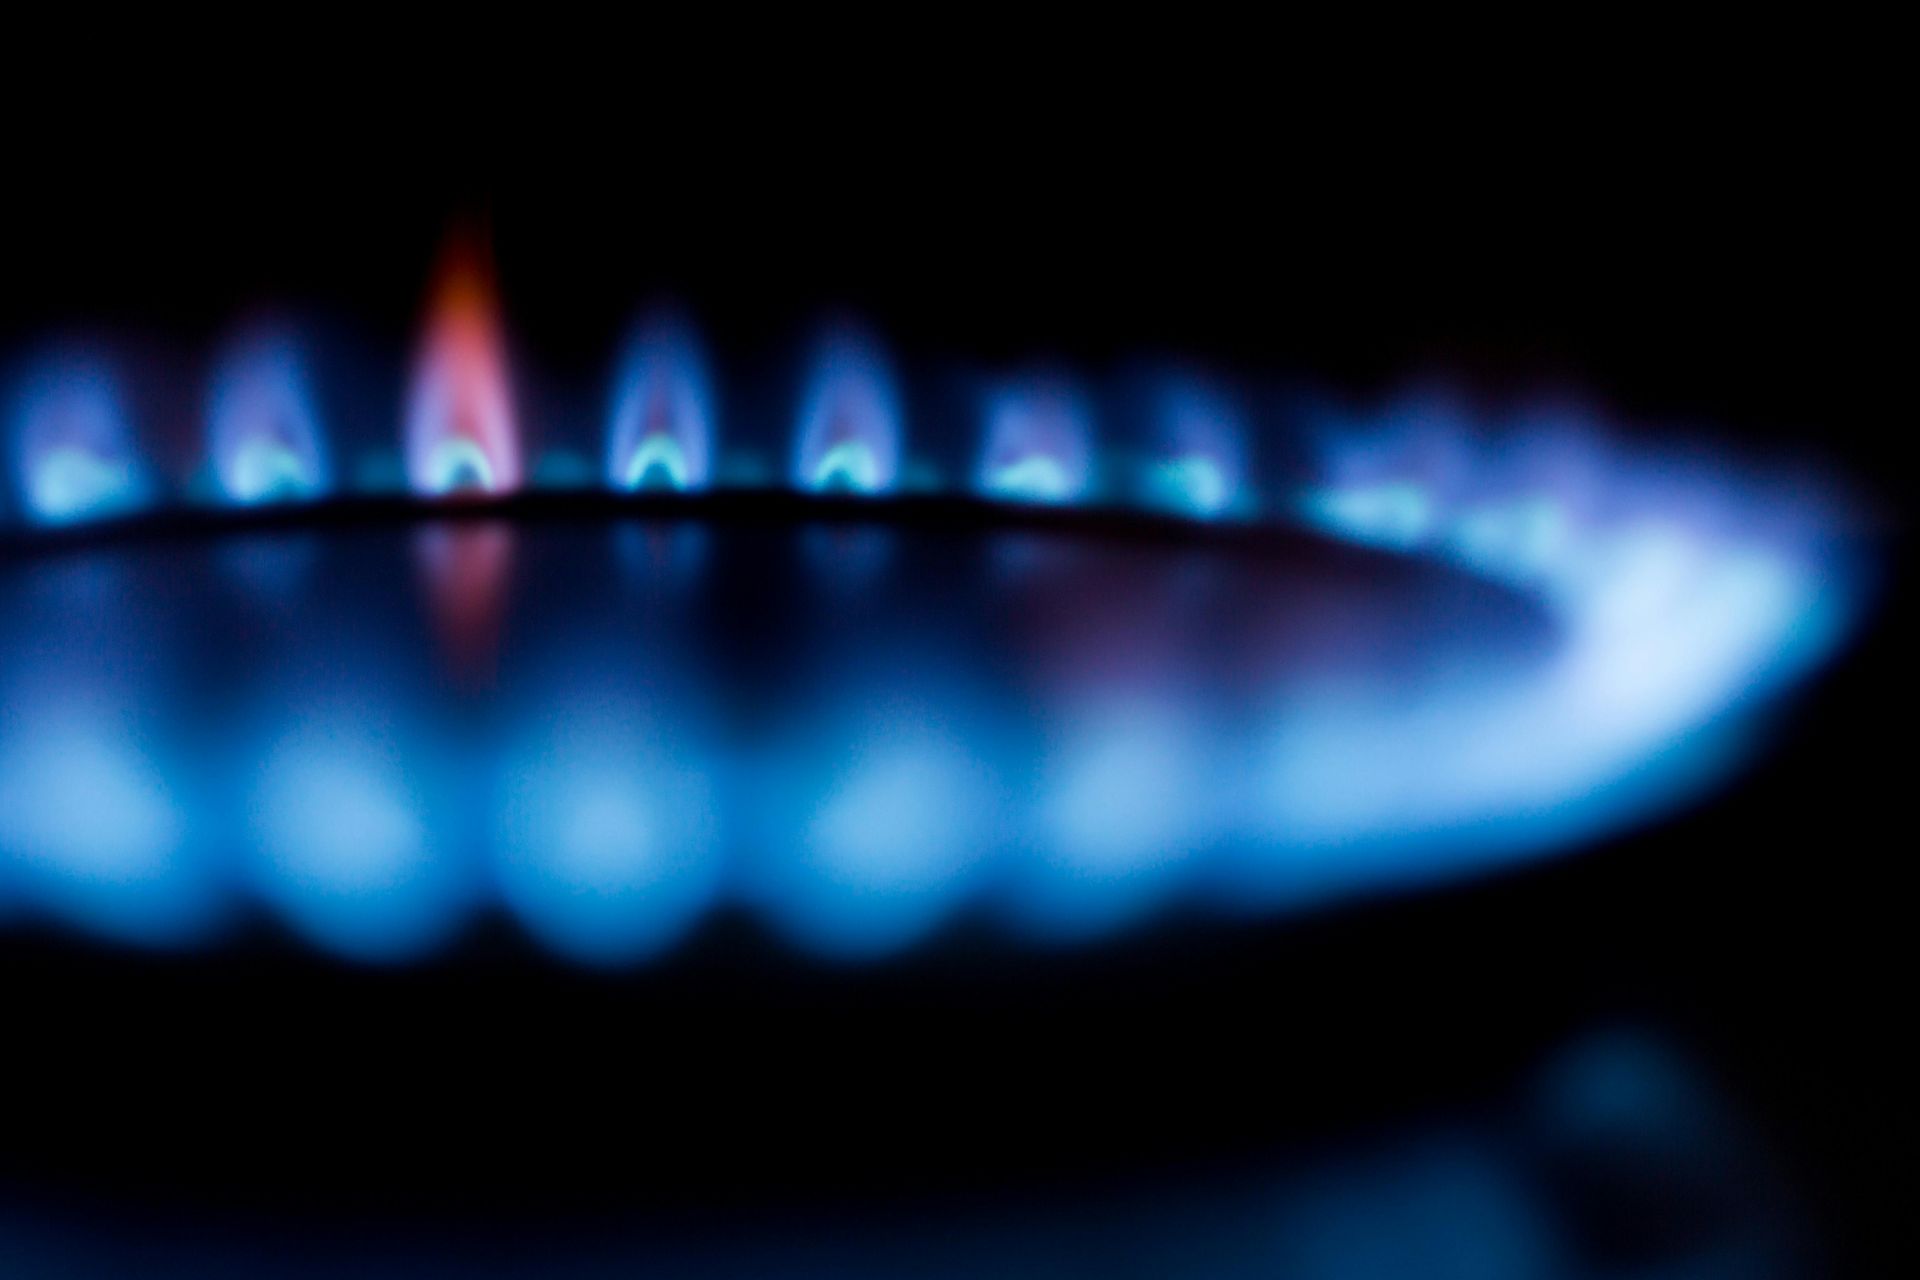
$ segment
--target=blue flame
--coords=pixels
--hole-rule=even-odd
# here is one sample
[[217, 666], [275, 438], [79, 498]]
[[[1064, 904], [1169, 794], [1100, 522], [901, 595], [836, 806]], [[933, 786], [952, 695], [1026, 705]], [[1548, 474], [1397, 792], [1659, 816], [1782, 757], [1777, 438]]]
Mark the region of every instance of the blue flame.
[[[534, 689], [496, 742], [493, 716], [445, 711], [454, 728], [395, 722], [391, 698], [290, 707], [263, 688], [270, 722], [233, 730], [203, 685], [191, 686], [210, 723], [159, 735], [126, 718], [169, 693], [128, 682], [118, 700], [80, 698], [52, 654], [140, 671], [171, 661], [165, 633], [113, 607], [141, 595], [97, 562], [55, 583], [30, 557], [0, 590], [0, 877], [16, 902], [108, 937], [148, 941], [197, 936], [224, 897], [250, 892], [318, 946], [360, 960], [404, 959], [438, 947], [488, 894], [548, 948], [585, 964], [639, 963], [668, 949], [718, 904], [745, 905], [811, 951], [861, 959], [909, 947], [972, 907], [996, 908], [1042, 939], [1093, 937], [1167, 904], [1208, 895], [1234, 910], [1294, 908], [1332, 895], [1395, 888], [1569, 846], [1684, 801], [1739, 761], [1764, 698], [1840, 642], [1857, 607], [1856, 561], [1832, 497], [1800, 471], [1766, 479], [1712, 454], [1648, 455], [1576, 410], [1547, 408], [1505, 424], [1429, 392], [1313, 421], [1303, 473], [1268, 509], [1346, 542], [1447, 567], [1401, 615], [1263, 598], [1224, 562], [1188, 554], [1161, 582], [1153, 554], [1112, 558], [1070, 537], [990, 536], [983, 556], [938, 561], [930, 594], [999, 609], [985, 629], [868, 608], [916, 585], [925, 552], [885, 527], [806, 528], [789, 542], [821, 602], [822, 637], [795, 636], [796, 664], [821, 645], [873, 670], [769, 732], [750, 714], [728, 736], [686, 707], [790, 695], [738, 680], [722, 658], [633, 652], [631, 627], [680, 616], [742, 549], [716, 529], [623, 527], [604, 564], [567, 582], [508, 572], [519, 529], [467, 529], [469, 561], [433, 575], [435, 637], [460, 673], [454, 698], [485, 702], [521, 631], [607, 624], [644, 685], [599, 688], [570, 666]], [[1202, 520], [1251, 513], [1256, 503], [1241, 403], [1206, 382], [1158, 383], [1140, 470], [1103, 471], [1088, 396], [1068, 381], [1010, 382], [986, 399], [976, 490], [1021, 502], [1078, 502], [1114, 473], [1143, 485], [1124, 496]], [[102, 361], [43, 362], [16, 400], [11, 426], [19, 490], [36, 521], [74, 520], [126, 509], [150, 493], [115, 380]], [[262, 335], [234, 348], [215, 383], [208, 435], [223, 491], [236, 503], [317, 494], [329, 484], [321, 428], [296, 346]], [[663, 320], [637, 331], [616, 384], [606, 463], [611, 485], [699, 488], [715, 473], [711, 390], [690, 333]], [[878, 347], [844, 329], [823, 341], [804, 389], [792, 466], [801, 489], [886, 493], [903, 487], [900, 399]], [[317, 672], [338, 668], [337, 643], [366, 629], [376, 656], [389, 659], [417, 604], [376, 575], [354, 582], [337, 615], [280, 639]], [[499, 487], [518, 453], [455, 423], [423, 443], [424, 492]], [[1481, 591], [1453, 570], [1492, 580], [1541, 633], [1457, 649], [1453, 606]], [[1289, 612], [1288, 629], [1236, 640], [1234, 687], [1213, 687], [1222, 617]], [[1380, 619], [1433, 628], [1433, 661], [1386, 644]], [[484, 364], [463, 372], [506, 429], [503, 372]], [[943, 676], [944, 630], [999, 646]], [[568, 605], [509, 614], [511, 601], [543, 589]], [[1002, 665], [1023, 668], [1017, 689], [985, 679]]]
[[1297, 519], [1343, 540], [1404, 553], [1422, 549], [1439, 533], [1443, 509], [1476, 466], [1470, 454], [1475, 425], [1460, 405], [1440, 392], [1408, 394], [1375, 414], [1337, 417], [1318, 423], [1319, 476], [1296, 497], [1292, 512]]
[[1336, 487], [1307, 491], [1300, 500], [1299, 514], [1309, 523], [1333, 535], [1356, 543], [1404, 551], [1418, 547], [1430, 535], [1434, 526], [1433, 498], [1415, 482], [1396, 481], [1376, 484]]
[[58, 524], [118, 515], [146, 503], [151, 485], [130, 437], [122, 391], [113, 370], [102, 360], [86, 354], [68, 354], [45, 361], [28, 377], [13, 407], [11, 429], [20, 499], [34, 521]]
[[[1320, 527], [1356, 542], [1449, 559], [1529, 591], [1561, 629], [1559, 647], [1541, 663], [1499, 666], [1383, 697], [1362, 690], [1320, 693], [1273, 707], [1274, 734], [1260, 828], [1311, 855], [1317, 889], [1349, 889], [1375, 879], [1569, 843], [1673, 803], [1733, 761], [1733, 728], [1756, 699], [1832, 646], [1850, 609], [1849, 567], [1836, 549], [1786, 513], [1819, 501], [1811, 490], [1761, 499], [1730, 469], [1661, 470], [1658, 484], [1640, 483], [1634, 463], [1589, 445], [1576, 482], [1566, 483], [1570, 430], [1471, 441], [1443, 404], [1425, 417], [1401, 405], [1398, 444], [1383, 452], [1375, 436], [1328, 460], [1334, 474], [1360, 456], [1376, 475], [1401, 474], [1368, 487], [1310, 490], [1301, 505]], [[1450, 458], [1467, 476], [1505, 476], [1518, 491], [1464, 495], [1456, 478], [1451, 503], [1413, 477], [1432, 476], [1435, 457]], [[1731, 503], [1762, 518], [1731, 525], [1718, 514]], [[1296, 883], [1304, 854], [1282, 860]], [[1533, 487], [1555, 471], [1562, 475], [1552, 491]]]
[[1571, 518], [1564, 504], [1548, 493], [1538, 493], [1476, 506], [1462, 511], [1446, 532], [1448, 553], [1470, 568], [1493, 578], [1523, 582], [1535, 581], [1554, 567], [1572, 535]]
[[655, 486], [683, 492], [704, 488], [709, 480], [713, 437], [712, 396], [703, 356], [690, 327], [676, 317], [662, 315], [650, 319], [637, 328], [620, 362], [608, 439], [608, 480], [615, 488], [630, 491]]
[[830, 331], [818, 345], [803, 392], [794, 459], [794, 482], [800, 489], [816, 492], [842, 491], [864, 496], [882, 493], [893, 488], [900, 466], [902, 425], [898, 396], [887, 361], [877, 343], [855, 329], [843, 328]]
[[473, 441], [462, 438], [450, 438], [435, 444], [428, 453], [425, 463], [425, 494], [490, 493], [496, 488], [495, 468], [483, 449]]
[[1071, 503], [1086, 494], [1093, 480], [1091, 412], [1080, 391], [1062, 379], [1034, 379], [1001, 386], [988, 395], [985, 416], [985, 441], [979, 472], [979, 487], [986, 496], [1038, 504]]
[[216, 476], [224, 496], [240, 505], [303, 500], [321, 495], [328, 485], [328, 466], [306, 361], [299, 345], [284, 331], [262, 331], [244, 336], [224, 355], [214, 382], [209, 419], [209, 441]]
[[1155, 395], [1153, 434], [1143, 496], [1147, 505], [1203, 519], [1224, 515], [1244, 501], [1247, 427], [1242, 411], [1223, 390], [1193, 377], [1165, 380]]

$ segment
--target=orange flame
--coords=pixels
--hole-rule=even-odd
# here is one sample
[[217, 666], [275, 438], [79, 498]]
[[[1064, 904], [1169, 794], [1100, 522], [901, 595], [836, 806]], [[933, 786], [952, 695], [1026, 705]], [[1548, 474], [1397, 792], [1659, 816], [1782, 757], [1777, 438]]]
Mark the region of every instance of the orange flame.
[[503, 493], [519, 488], [522, 472], [518, 423], [512, 401], [504, 332], [485, 239], [469, 233], [451, 237], [438, 269], [407, 408], [405, 449], [409, 482], [416, 494], [439, 495], [458, 492]]

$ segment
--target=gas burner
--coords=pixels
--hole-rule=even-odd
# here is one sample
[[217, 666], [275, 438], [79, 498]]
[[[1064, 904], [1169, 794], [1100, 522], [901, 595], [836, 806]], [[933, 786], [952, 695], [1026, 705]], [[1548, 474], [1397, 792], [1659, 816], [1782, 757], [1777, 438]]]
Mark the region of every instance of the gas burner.
[[924, 432], [880, 342], [848, 323], [829, 327], [808, 355], [784, 450], [766, 429], [778, 415], [730, 419], [692, 324], [668, 312], [643, 321], [620, 356], [601, 448], [553, 426], [532, 449], [482, 255], [452, 253], [437, 285], [395, 447], [354, 440], [297, 326], [247, 332], [220, 359], [194, 464], [180, 474], [109, 354], [63, 351], [29, 364], [13, 393], [14, 527], [0, 553], [0, 910], [144, 946], [208, 945], [250, 919], [273, 919], [328, 953], [363, 961], [411, 960], [441, 951], [473, 920], [502, 912], [550, 951], [587, 964], [633, 964], [665, 953], [712, 915], [743, 911], [810, 953], [866, 961], [908, 950], [964, 919], [1047, 943], [1098, 939], [1176, 909], [1246, 919], [1466, 876], [1618, 832], [1697, 796], [1750, 753], [1777, 694], [1835, 649], [1858, 611], [1866, 565], [1826, 481], [1797, 469], [1760, 472], [1735, 455], [1650, 449], [1580, 407], [1481, 408], [1428, 389], [1365, 407], [1174, 371], [1092, 382], [1055, 371], [947, 382]]

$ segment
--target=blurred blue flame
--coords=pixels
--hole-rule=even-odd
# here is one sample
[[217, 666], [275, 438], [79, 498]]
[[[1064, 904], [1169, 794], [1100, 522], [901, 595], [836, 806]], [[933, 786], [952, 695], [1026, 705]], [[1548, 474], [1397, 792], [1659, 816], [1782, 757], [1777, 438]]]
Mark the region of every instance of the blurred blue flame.
[[711, 391], [702, 354], [690, 328], [676, 316], [660, 315], [646, 320], [634, 333], [620, 361], [609, 433], [608, 479], [615, 488], [632, 491], [654, 486], [682, 492], [704, 488], [708, 482], [714, 428]]
[[1357, 543], [1398, 550], [1411, 550], [1425, 540], [1433, 528], [1432, 497], [1415, 483], [1402, 482], [1310, 490], [1301, 497], [1299, 513], [1309, 523], [1333, 535]]
[[116, 375], [104, 359], [85, 353], [64, 353], [42, 360], [25, 379], [12, 408], [9, 436], [12, 443], [17, 485], [25, 509], [37, 523], [57, 524], [116, 515], [139, 507], [148, 500], [151, 484], [131, 438], [122, 391]]
[[1245, 499], [1245, 453], [1249, 434], [1244, 416], [1227, 392], [1196, 377], [1186, 376], [1164, 380], [1155, 395], [1153, 431], [1142, 499], [1146, 505], [1197, 518], [1210, 518], [1226, 514]]
[[900, 467], [902, 423], [897, 392], [885, 356], [874, 340], [855, 329], [844, 327], [829, 331], [819, 342], [803, 389], [794, 456], [794, 483], [805, 492], [839, 491], [867, 495], [883, 493], [893, 488]]
[[985, 415], [985, 436], [979, 474], [980, 490], [987, 496], [1014, 501], [1041, 504], [1071, 503], [1087, 493], [1092, 483], [1092, 414], [1081, 391], [1063, 379], [1038, 378], [1001, 385], [988, 396]]
[[325, 492], [329, 478], [323, 431], [318, 419], [306, 359], [293, 337], [283, 331], [267, 330], [244, 335], [224, 355], [214, 381], [209, 414], [209, 439], [215, 473], [224, 496], [241, 505], [313, 498]]

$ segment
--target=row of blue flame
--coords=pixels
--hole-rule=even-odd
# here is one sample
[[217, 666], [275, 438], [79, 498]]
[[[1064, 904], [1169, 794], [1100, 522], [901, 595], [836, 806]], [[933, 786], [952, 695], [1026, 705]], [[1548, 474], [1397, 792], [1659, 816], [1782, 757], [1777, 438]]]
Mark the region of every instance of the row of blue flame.
[[[245, 506], [392, 490], [402, 472], [378, 447], [343, 468], [330, 447], [309, 351], [287, 326], [267, 326], [242, 335], [221, 358], [207, 400], [202, 465], [178, 484], [144, 456], [113, 361], [91, 347], [46, 353], [13, 380], [8, 425], [16, 516], [51, 527], [120, 516], [179, 500]], [[611, 489], [699, 491], [712, 487], [763, 487], [781, 472], [747, 447], [722, 452], [709, 365], [689, 325], [664, 314], [638, 325], [621, 358], [608, 417], [601, 481]], [[815, 345], [800, 392], [788, 478], [798, 490], [866, 495], [936, 491], [946, 487], [933, 464], [910, 454], [897, 380], [882, 347], [860, 328], [843, 325], [830, 328]], [[1091, 399], [1070, 377], [1038, 375], [999, 382], [986, 392], [982, 410], [984, 440], [970, 490], [986, 497], [1055, 505], [1126, 496], [1104, 490]], [[1153, 391], [1151, 439], [1140, 441], [1140, 497], [1155, 507], [1202, 518], [1249, 513], [1244, 451], [1249, 432], [1244, 413], [1219, 384], [1200, 376], [1168, 376]], [[569, 487], [595, 470], [564, 448], [547, 450], [530, 468], [534, 486]], [[425, 469], [415, 483], [424, 498], [438, 495], [437, 474], [456, 475], [454, 450], [474, 451], [470, 442], [447, 438], [448, 466]]]
[[[1259, 796], [1226, 835], [1342, 869], [1341, 884], [1378, 887], [1585, 840], [1694, 793], [1751, 745], [1752, 709], [1840, 642], [1857, 611], [1859, 564], [1849, 551], [1846, 503], [1806, 469], [1758, 470], [1725, 451], [1634, 446], [1590, 415], [1564, 407], [1490, 427], [1455, 400], [1429, 392], [1319, 420], [1305, 441], [1306, 473], [1277, 509], [1336, 538], [1460, 566], [1534, 597], [1553, 618], [1559, 639], [1550, 660], [1521, 670], [1493, 663], [1415, 694], [1345, 686], [1298, 699], [1277, 712], [1261, 749]], [[629, 960], [662, 950], [725, 893], [703, 771], [657, 759], [644, 785], [606, 764], [647, 758], [644, 738], [567, 716], [568, 736], [528, 748], [495, 835], [498, 893], [540, 938], [582, 960]], [[417, 953], [473, 898], [379, 740], [347, 741], [330, 731], [268, 754], [246, 809], [269, 867], [259, 893], [321, 946], [374, 959]], [[983, 813], [975, 745], [889, 727], [850, 760], [796, 837], [792, 871], [756, 900], [804, 943], [830, 953], [870, 954], [908, 945], [970, 897], [976, 840], [951, 816]], [[85, 707], [31, 718], [31, 736], [0, 734], [0, 860], [35, 869], [21, 879], [43, 908], [111, 936], [156, 939], [171, 860], [192, 838], [157, 773]], [[1040, 912], [1066, 933], [1100, 901], [1152, 899], [1171, 852], [1221, 837], [1181, 708], [1143, 697], [1086, 717], [1078, 751], [1031, 817], [1054, 871], [1033, 880]], [[42, 525], [110, 516], [159, 502], [163, 489], [138, 455], [115, 380], [103, 362], [65, 357], [37, 364], [16, 388], [10, 425], [20, 506]], [[317, 498], [341, 490], [301, 346], [282, 331], [242, 341], [215, 380], [206, 433], [214, 487], [232, 504]], [[746, 452], [723, 453], [704, 359], [683, 323], [643, 324], [623, 360], [606, 431], [605, 482], [621, 489], [766, 483]], [[874, 341], [841, 329], [819, 343], [803, 388], [789, 476], [797, 488], [875, 494], [941, 488], [909, 455], [894, 376]], [[970, 491], [1024, 503], [1113, 499], [1089, 398], [1066, 379], [998, 385], [983, 401], [983, 439]], [[1131, 454], [1132, 493], [1154, 506], [1208, 519], [1255, 514], [1247, 457], [1255, 435], [1232, 395], [1197, 379], [1168, 379], [1156, 399], [1150, 445]], [[141, 909], [100, 890], [101, 877], [152, 888]]]

